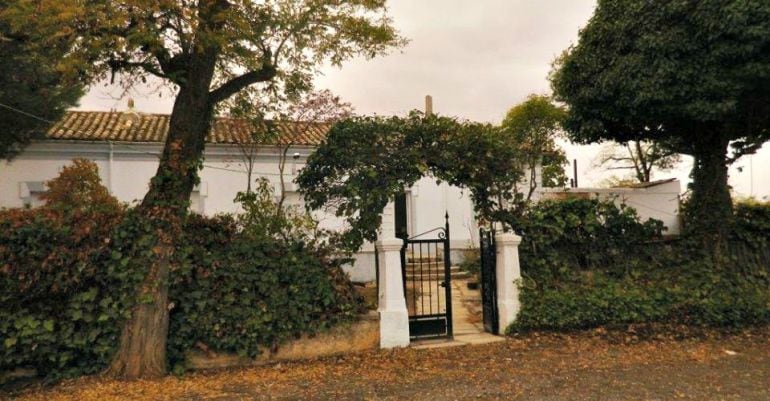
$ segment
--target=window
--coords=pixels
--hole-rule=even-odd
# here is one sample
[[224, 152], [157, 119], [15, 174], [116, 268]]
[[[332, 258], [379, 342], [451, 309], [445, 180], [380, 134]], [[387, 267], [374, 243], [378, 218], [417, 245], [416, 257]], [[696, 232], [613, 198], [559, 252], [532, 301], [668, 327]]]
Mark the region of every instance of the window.
[[205, 213], [205, 199], [207, 196], [207, 187], [206, 183], [202, 182], [195, 186], [190, 196], [190, 201], [189, 210], [192, 212], [203, 214]]
[[46, 203], [41, 198], [42, 193], [46, 190], [45, 182], [21, 182], [19, 188], [20, 197], [25, 208], [32, 208], [44, 205]]
[[[302, 208], [304, 207], [304, 200], [302, 196], [298, 191], [298, 187], [295, 183], [291, 182], [285, 182], [284, 206], [294, 206]], [[275, 183], [275, 198], [277, 202], [280, 199], [281, 187], [280, 183]]]

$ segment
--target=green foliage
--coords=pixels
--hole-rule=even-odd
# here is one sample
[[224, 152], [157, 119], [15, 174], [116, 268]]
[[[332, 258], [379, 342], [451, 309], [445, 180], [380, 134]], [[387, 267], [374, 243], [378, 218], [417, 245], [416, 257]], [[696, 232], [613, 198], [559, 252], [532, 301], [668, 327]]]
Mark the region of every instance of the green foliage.
[[[83, 94], [83, 87], [68, 76], [55, 68], [57, 61], [64, 56], [70, 43], [67, 38], [53, 37], [44, 45], [31, 39], [29, 29], [14, 30], [0, 18], [0, 92], [0, 103], [28, 112], [49, 121], [56, 121], [67, 108], [76, 105], [78, 100]], [[33, 139], [41, 138], [48, 127], [48, 123], [0, 106], [0, 158], [11, 158]], [[14, 1], [0, 0], [0, 10], [5, 10]]]
[[516, 197], [514, 186], [521, 178], [521, 164], [517, 162], [515, 149], [509, 146], [500, 129], [489, 125], [470, 123], [433, 115], [425, 116], [415, 110], [406, 117], [357, 117], [337, 122], [330, 130], [325, 141], [311, 156], [296, 180], [310, 209], [331, 208], [348, 222], [349, 229], [342, 234], [342, 242], [348, 250], [357, 250], [365, 240], [374, 241], [380, 222], [380, 215], [389, 200], [425, 175], [469, 189], [476, 209], [480, 216], [490, 219]]
[[564, 108], [554, 105], [549, 97], [540, 95], [530, 95], [526, 101], [510, 109], [502, 123], [502, 128], [509, 140], [510, 146], [515, 147], [519, 152], [521, 162], [525, 164], [525, 169], [528, 173], [530, 187], [524, 191], [528, 200], [537, 185], [535, 178], [535, 168], [542, 165], [543, 185], [547, 187], [557, 187], [566, 185], [567, 179], [563, 168], [567, 161], [564, 151], [556, 144], [555, 139], [561, 135], [562, 123], [566, 113]]
[[545, 202], [533, 208], [522, 220], [523, 241], [521, 246], [522, 282], [522, 310], [516, 322], [508, 328], [509, 332], [532, 330], [571, 330], [602, 326], [620, 326], [633, 323], [675, 323], [730, 327], [770, 323], [770, 256], [765, 245], [769, 235], [767, 206], [746, 205], [737, 207], [739, 224], [724, 260], [717, 262], [696, 243], [688, 241], [664, 242], [659, 240], [661, 229], [660, 222], [640, 223], [632, 210], [594, 201], [573, 200], [562, 202]]
[[321, 231], [318, 227], [318, 222], [307, 212], [296, 206], [283, 206], [275, 202], [274, 198], [273, 184], [268, 180], [263, 178], [256, 181], [254, 191], [241, 192], [237, 194], [235, 201], [241, 205], [243, 212], [237, 216], [239, 226], [254, 238], [270, 239], [275, 240], [313, 242], [319, 243], [327, 237], [328, 233]]
[[[655, 255], [644, 253], [646, 242], [660, 238], [664, 228], [660, 221], [651, 220], [640, 222], [635, 210], [624, 206], [618, 207], [610, 202], [602, 202], [597, 200], [571, 199], [561, 201], [545, 200], [531, 206], [523, 217], [509, 216], [514, 220], [509, 223], [522, 235], [523, 241], [520, 247], [522, 270], [531, 278], [537, 281], [570, 278], [578, 271], [601, 270], [608, 274], [621, 275], [636, 268], [641, 264], [651, 263]], [[637, 255], [629, 259], [628, 255]]]
[[508, 328], [507, 333], [530, 330], [570, 330], [590, 328], [600, 326], [620, 327], [635, 323], [670, 323], [725, 327], [770, 324], [770, 284], [767, 280], [753, 282], [732, 277], [728, 279], [723, 275], [712, 275], [675, 278], [671, 275], [685, 276], [689, 273], [685, 269], [702, 267], [694, 264], [671, 269], [651, 280], [646, 277], [629, 277], [621, 279], [605, 276], [599, 273], [562, 287], [524, 288], [522, 299], [523, 308], [516, 322]]
[[110, 274], [98, 262], [112, 257], [107, 250], [114, 229], [123, 218], [123, 210], [113, 197], [98, 197], [87, 208], [80, 204], [67, 204], [72, 198], [57, 196], [59, 184], [74, 178], [73, 174], [81, 173], [86, 177], [93, 177], [95, 170], [71, 168], [51, 183], [51, 188], [45, 195], [51, 202], [44, 207], [30, 210], [14, 209], [0, 211], [0, 305], [0, 370], [21, 366], [31, 366], [54, 377], [96, 372], [112, 354], [127, 305], [126, 293], [119, 289], [126, 288], [117, 275]]
[[557, 99], [566, 102], [569, 107], [566, 126], [572, 138], [577, 141], [592, 142], [604, 139], [621, 141], [648, 139], [678, 139], [683, 152], [693, 154], [688, 147], [705, 134], [697, 127], [707, 124], [724, 136], [750, 148], [766, 140], [770, 134], [769, 92], [770, 62], [767, 51], [770, 45], [770, 4], [762, 0], [697, 0], [652, 2], [641, 0], [601, 0], [588, 25], [581, 31], [578, 44], [567, 51], [557, 64], [552, 76], [552, 82]]
[[736, 203], [735, 212], [735, 220], [733, 230], [733, 238], [734, 242], [741, 242], [746, 244], [756, 250], [768, 250], [770, 247], [770, 203], [767, 202], [747, 201]]
[[356, 316], [362, 305], [346, 275], [327, 250], [302, 241], [271, 241], [260, 235], [255, 236], [249, 226], [241, 227], [234, 218], [226, 216], [208, 219], [193, 214], [188, 220], [186, 231], [200, 234], [191, 237], [189, 270], [176, 275], [170, 286], [170, 298], [175, 305], [170, 318], [170, 349], [172, 362], [179, 363], [182, 359], [182, 352], [201, 342], [212, 349], [252, 357], [265, 350], [278, 348], [282, 341], [327, 328], [336, 323]]
[[[0, 371], [20, 367], [31, 367], [51, 379], [98, 372], [106, 367], [117, 347], [123, 323], [137, 300], [134, 295], [147, 270], [133, 261], [156, 258], [156, 223], [149, 221], [135, 209], [126, 210], [98, 186], [98, 174], [93, 164], [82, 161], [68, 168], [51, 183], [46, 206], [34, 209], [13, 209], [0, 211], [0, 319]], [[239, 216], [224, 215], [211, 218], [194, 215], [189, 216], [180, 232], [184, 233], [175, 252], [170, 279], [171, 324], [168, 356], [179, 368], [184, 351], [201, 343], [216, 351], [224, 351], [253, 356], [266, 349], [275, 349], [282, 341], [307, 333], [312, 333], [354, 316], [360, 311], [361, 303], [328, 242], [300, 228], [294, 230], [291, 225], [308, 217], [299, 214], [294, 220], [289, 212], [281, 215], [260, 215], [259, 194], [244, 198], [244, 214]], [[73, 191], [77, 196], [60, 196], [59, 189], [65, 182], [84, 191]], [[100, 204], [82, 205], [83, 199], [99, 200]], [[265, 228], [275, 229], [272, 235], [265, 235]]]
[[477, 277], [480, 273], [481, 267], [481, 257], [479, 249], [467, 249], [463, 251], [463, 256], [461, 261], [458, 265], [460, 269], [469, 273]]
[[[572, 140], [580, 142], [647, 140], [660, 141], [676, 152], [694, 156], [689, 232], [702, 238], [702, 245], [722, 249], [730, 227], [731, 203], [727, 180], [727, 164], [744, 154], [753, 153], [770, 138], [770, 16], [770, 3], [764, 0], [671, 0], [651, 2], [644, 0], [601, 0], [589, 24], [580, 32], [579, 44], [567, 50], [557, 62], [551, 78], [556, 99], [567, 104], [569, 110], [565, 126]], [[732, 144], [733, 152], [728, 156], [727, 146]]]
[[268, 82], [290, 94], [303, 92], [312, 86], [312, 79], [318, 67], [326, 62], [336, 65], [355, 56], [374, 57], [405, 43], [394, 28], [387, 14], [384, 1], [293, 1], [235, 2], [227, 1], [193, 2], [178, 0], [131, 0], [118, 3], [100, 0], [84, 2], [78, 0], [36, 1], [21, 0], [8, 3], [8, 7], [0, 8], [0, 22], [7, 24], [11, 33], [27, 32], [30, 41], [40, 46], [50, 45], [56, 41], [65, 43], [61, 57], [50, 61], [52, 69], [77, 75], [87, 83], [118, 76], [127, 86], [152, 75], [184, 89], [201, 83], [191, 80], [193, 74], [204, 82], [223, 90], [210, 92], [212, 104], [222, 101], [256, 83]]

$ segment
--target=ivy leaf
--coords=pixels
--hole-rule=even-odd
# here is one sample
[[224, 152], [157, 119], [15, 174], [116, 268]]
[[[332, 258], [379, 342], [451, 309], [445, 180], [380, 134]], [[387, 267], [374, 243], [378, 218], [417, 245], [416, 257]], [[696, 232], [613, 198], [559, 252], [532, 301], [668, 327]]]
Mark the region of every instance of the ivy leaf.
[[9, 337], [4, 340], [4, 344], [5, 348], [10, 348], [17, 344], [17, 338], [13, 337]]
[[44, 329], [50, 332], [53, 332], [55, 324], [53, 320], [45, 320], [43, 323], [43, 325]]

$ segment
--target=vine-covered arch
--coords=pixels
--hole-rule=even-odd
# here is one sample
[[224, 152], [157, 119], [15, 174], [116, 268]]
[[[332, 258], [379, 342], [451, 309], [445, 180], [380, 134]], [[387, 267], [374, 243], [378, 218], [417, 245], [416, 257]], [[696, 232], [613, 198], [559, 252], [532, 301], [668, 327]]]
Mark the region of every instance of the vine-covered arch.
[[324, 143], [308, 159], [307, 165], [296, 178], [309, 209], [330, 207], [350, 225], [342, 235], [343, 246], [350, 250], [358, 250], [365, 240], [374, 241], [381, 222], [381, 213], [391, 199], [424, 176], [432, 176], [438, 181], [468, 189], [478, 215], [488, 220], [497, 220], [505, 205], [517, 200], [515, 185], [523, 176], [521, 163], [517, 163], [517, 151], [498, 127], [412, 111], [407, 117], [356, 117], [339, 122], [331, 128]]

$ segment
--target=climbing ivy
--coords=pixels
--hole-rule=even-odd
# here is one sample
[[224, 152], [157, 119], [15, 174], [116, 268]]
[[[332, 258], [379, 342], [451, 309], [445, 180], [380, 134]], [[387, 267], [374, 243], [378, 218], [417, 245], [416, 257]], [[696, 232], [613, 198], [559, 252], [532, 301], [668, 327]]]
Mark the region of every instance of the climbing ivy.
[[493, 220], [511, 204], [522, 200], [522, 196], [514, 191], [515, 184], [521, 180], [523, 173], [519, 161], [519, 153], [499, 127], [486, 124], [468, 122], [441, 116], [427, 115], [414, 111], [405, 117], [356, 117], [339, 122], [331, 128], [324, 143], [309, 157], [307, 165], [296, 179], [310, 209], [329, 208], [348, 222], [348, 228], [342, 235], [344, 246], [351, 250], [359, 249], [364, 240], [374, 241], [381, 220], [380, 215], [389, 200], [424, 176], [469, 190], [477, 212], [483, 218]]
[[147, 300], [135, 297], [146, 270], [134, 261], [156, 259], [155, 235], [179, 235], [168, 276], [170, 320], [168, 362], [176, 368], [183, 368], [185, 351], [195, 347], [250, 356], [278, 347], [285, 340], [321, 330], [358, 315], [362, 304], [342, 267], [335, 248], [313, 230], [315, 226], [307, 215], [275, 208], [270, 187], [260, 182], [255, 192], [238, 197], [244, 212], [239, 215], [222, 215], [211, 218], [193, 214], [184, 218], [178, 228], [147, 220], [145, 213], [121, 204], [102, 187], [95, 163], [81, 160], [65, 168], [60, 177], [49, 182], [49, 190], [44, 196], [48, 203], [39, 209], [0, 209], [0, 372], [22, 367], [34, 369], [49, 380], [103, 371], [117, 349], [122, 325], [136, 305]]

